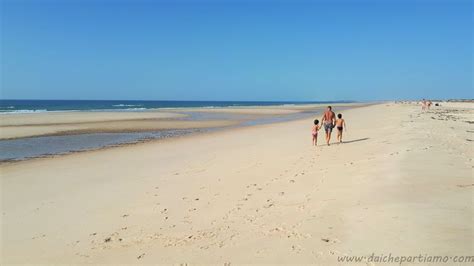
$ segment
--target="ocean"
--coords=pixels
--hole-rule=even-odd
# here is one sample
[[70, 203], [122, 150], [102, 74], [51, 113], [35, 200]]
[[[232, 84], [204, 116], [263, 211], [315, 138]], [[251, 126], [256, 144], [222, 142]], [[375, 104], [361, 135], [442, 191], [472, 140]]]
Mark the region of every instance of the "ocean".
[[166, 108], [184, 108], [199, 107], [204, 108], [242, 106], [265, 106], [288, 105], [326, 103], [331, 102], [323, 102], [311, 101], [305, 102], [283, 101], [153, 101], [131, 100], [0, 100], [0, 113], [29, 113], [55, 111], [104, 111], [111, 110], [118, 111], [122, 110], [127, 111], [143, 111], [151, 109]]

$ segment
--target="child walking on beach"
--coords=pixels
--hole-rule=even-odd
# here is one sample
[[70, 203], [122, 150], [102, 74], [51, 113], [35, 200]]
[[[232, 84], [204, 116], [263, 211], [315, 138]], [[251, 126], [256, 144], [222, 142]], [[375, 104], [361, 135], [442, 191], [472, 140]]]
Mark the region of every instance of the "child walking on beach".
[[345, 120], [343, 119], [342, 118], [342, 114], [338, 114], [337, 117], [336, 121], [337, 135], [337, 139], [341, 144], [342, 142], [342, 137], [343, 129], [346, 128]]
[[317, 135], [320, 128], [319, 122], [320, 121], [316, 119], [315, 121], [314, 119], [314, 125], [312, 127], [312, 140], [313, 146], [317, 146]]

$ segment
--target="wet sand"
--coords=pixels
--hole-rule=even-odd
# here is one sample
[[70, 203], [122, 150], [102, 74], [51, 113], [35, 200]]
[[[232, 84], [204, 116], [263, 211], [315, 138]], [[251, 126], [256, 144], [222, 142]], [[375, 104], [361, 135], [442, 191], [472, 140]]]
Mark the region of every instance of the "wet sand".
[[153, 131], [167, 129], [175, 129], [204, 128], [231, 125], [237, 123], [234, 121], [218, 120], [210, 121], [188, 121], [179, 119], [185, 117], [185, 114], [155, 111], [157, 112], [55, 112], [32, 114], [6, 114], [0, 116], [1, 121], [0, 132], [0, 139], [11, 139], [38, 136], [65, 135], [91, 133], [103, 133], [136, 132]]
[[[143, 132], [170, 129], [181, 129], [200, 128], [221, 127], [238, 124], [240, 119], [229, 119], [225, 116], [221, 119], [190, 120], [186, 119], [188, 113], [199, 113], [247, 115], [249, 120], [254, 116], [264, 116], [293, 114], [324, 107], [324, 104], [314, 104], [312, 105], [274, 106], [256, 107], [200, 108], [176, 108], [160, 109], [137, 112], [123, 111], [98, 111], [56, 112], [31, 113], [23, 114], [0, 114], [0, 139], [12, 139], [38, 136], [65, 135], [91, 133]], [[361, 104], [335, 104], [335, 106], [357, 106]]]

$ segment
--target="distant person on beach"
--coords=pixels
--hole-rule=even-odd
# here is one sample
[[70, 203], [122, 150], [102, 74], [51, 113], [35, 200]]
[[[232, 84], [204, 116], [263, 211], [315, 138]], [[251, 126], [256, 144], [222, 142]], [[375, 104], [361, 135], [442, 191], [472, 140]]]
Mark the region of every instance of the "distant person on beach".
[[330, 140], [333, 127], [334, 129], [335, 123], [335, 114], [332, 110], [332, 106], [328, 106], [326, 111], [325, 112], [322, 117], [322, 124], [324, 127], [326, 135], [326, 142], [329, 147], [330, 143], [329, 145]]
[[427, 105], [427, 109], [429, 110], [432, 104], [432, 101], [430, 100], [428, 100], [426, 104]]
[[429, 110], [432, 105], [433, 104], [431, 100], [428, 100], [424, 99], [421, 101], [422, 107], [422, 111]]
[[317, 120], [314, 120], [314, 125], [312, 127], [312, 140], [313, 146], [317, 146], [317, 136], [318, 132], [321, 127], [319, 124], [319, 120], [315, 119]]
[[338, 139], [339, 143], [342, 143], [342, 137], [343, 131], [345, 128], [347, 132], [347, 130], [346, 126], [345, 121], [346, 120], [342, 119], [342, 114], [338, 114], [335, 123], [337, 130], [337, 141]]

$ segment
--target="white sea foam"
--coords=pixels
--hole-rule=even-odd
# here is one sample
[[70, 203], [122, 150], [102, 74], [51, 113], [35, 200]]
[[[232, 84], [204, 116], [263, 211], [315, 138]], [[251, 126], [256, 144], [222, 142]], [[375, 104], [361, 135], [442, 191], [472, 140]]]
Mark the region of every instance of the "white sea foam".
[[118, 107], [137, 107], [142, 106], [141, 104], [137, 105], [129, 104], [116, 104], [118, 105], [113, 105], [111, 106]]
[[131, 111], [138, 111], [151, 110], [153, 109], [143, 108], [124, 108], [120, 109], [99, 109], [79, 110], [59, 110], [49, 111], [45, 109], [39, 109], [31, 110], [27, 109], [23, 110], [12, 110], [0, 109], [0, 115], [7, 115], [20, 114], [37, 113], [41, 113], [48, 112], [46, 113], [67, 112], [110, 112]]
[[0, 113], [5, 114], [11, 114], [28, 113], [36, 113], [47, 112], [47, 110], [45, 109], [39, 109], [35, 110], [0, 110]]
[[122, 109], [125, 110], [130, 111], [130, 110], [134, 111], [145, 110], [149, 110], [146, 108], [125, 108], [127, 109]]

